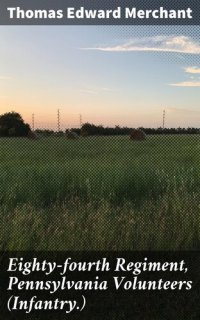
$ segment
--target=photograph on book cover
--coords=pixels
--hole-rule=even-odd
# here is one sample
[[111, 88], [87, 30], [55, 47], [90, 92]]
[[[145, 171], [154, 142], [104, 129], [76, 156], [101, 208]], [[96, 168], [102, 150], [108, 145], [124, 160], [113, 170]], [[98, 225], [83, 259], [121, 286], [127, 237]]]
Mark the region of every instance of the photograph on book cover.
[[160, 0], [109, 1], [103, 0], [17, 0], [1, 0], [0, 7], [0, 187], [0, 320], [62, 320], [68, 317], [72, 320], [142, 320], [200, 320], [200, 272], [200, 123], [200, 7], [197, 0], [184, 1]]
[[189, 250], [198, 250], [200, 246], [200, 131], [199, 126], [200, 112], [199, 108], [200, 90], [200, 26], [154, 26], [0, 26], [1, 49], [0, 54], [1, 68], [0, 81], [1, 85], [0, 104], [0, 244], [1, 250]]

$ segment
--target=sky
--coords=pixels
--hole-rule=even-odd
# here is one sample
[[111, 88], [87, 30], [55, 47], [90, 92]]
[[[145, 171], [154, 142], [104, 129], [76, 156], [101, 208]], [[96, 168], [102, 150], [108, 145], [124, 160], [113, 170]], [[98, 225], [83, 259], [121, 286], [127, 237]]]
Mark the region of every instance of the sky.
[[162, 125], [162, 118], [163, 110], [166, 110], [166, 127], [199, 127], [200, 119], [200, 26], [130, 26], [126, 27], [114, 26], [0, 26], [0, 33], [1, 48], [0, 53], [0, 114], [11, 111], [19, 112], [27, 122], [31, 124], [32, 115], [34, 112], [35, 127], [42, 128], [56, 128], [57, 118], [57, 111], [59, 107], [61, 128], [78, 127], [80, 123], [80, 113], [82, 117], [82, 122], [88, 122], [110, 126], [117, 125], [135, 127], [158, 127]]

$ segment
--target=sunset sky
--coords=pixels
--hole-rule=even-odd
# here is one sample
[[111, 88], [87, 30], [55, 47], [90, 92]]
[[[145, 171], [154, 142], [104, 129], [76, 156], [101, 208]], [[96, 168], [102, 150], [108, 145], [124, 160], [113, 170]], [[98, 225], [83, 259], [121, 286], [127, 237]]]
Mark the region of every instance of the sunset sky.
[[200, 27], [196, 26], [188, 27], [179, 26], [173, 27], [131, 27], [53, 26], [16, 27], [8, 26], [0, 26], [1, 47], [0, 54], [0, 114], [13, 110], [19, 112], [30, 123], [32, 114], [34, 112], [36, 127], [55, 128], [56, 124], [56, 114], [58, 107], [60, 111], [62, 128], [79, 125], [79, 114], [82, 114], [83, 122], [92, 122], [96, 124], [111, 125], [155, 127], [161, 126], [163, 109], [166, 109], [166, 127], [177, 127], [200, 126]]

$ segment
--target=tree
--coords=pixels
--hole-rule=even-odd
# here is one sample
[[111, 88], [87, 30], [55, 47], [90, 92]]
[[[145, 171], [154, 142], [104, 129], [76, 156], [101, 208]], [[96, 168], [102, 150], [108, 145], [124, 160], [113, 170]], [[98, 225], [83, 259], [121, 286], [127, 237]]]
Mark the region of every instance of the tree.
[[19, 113], [13, 112], [9, 112], [2, 115], [0, 115], [0, 136], [3, 137], [12, 137], [10, 136], [19, 137], [27, 136], [29, 131], [31, 130], [29, 125], [26, 123], [24, 121]]
[[90, 135], [94, 135], [96, 132], [96, 126], [93, 126], [95, 125], [88, 123], [86, 123], [82, 125], [81, 131], [81, 135], [85, 137]]

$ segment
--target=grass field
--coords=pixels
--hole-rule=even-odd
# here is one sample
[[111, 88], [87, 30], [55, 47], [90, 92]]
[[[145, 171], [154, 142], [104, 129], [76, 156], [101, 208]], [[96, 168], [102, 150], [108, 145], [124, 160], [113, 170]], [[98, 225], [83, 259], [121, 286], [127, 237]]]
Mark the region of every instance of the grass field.
[[0, 138], [0, 247], [12, 250], [44, 249], [49, 250], [80, 250], [84, 249], [99, 250], [145, 249], [150, 250], [195, 249], [200, 248], [200, 139], [199, 135], [169, 136], [149, 136], [145, 142], [134, 142], [125, 137], [105, 137], [83, 138], [76, 141], [71, 141], [64, 138], [47, 138], [36, 141], [32, 141], [21, 138], [13, 139]]

